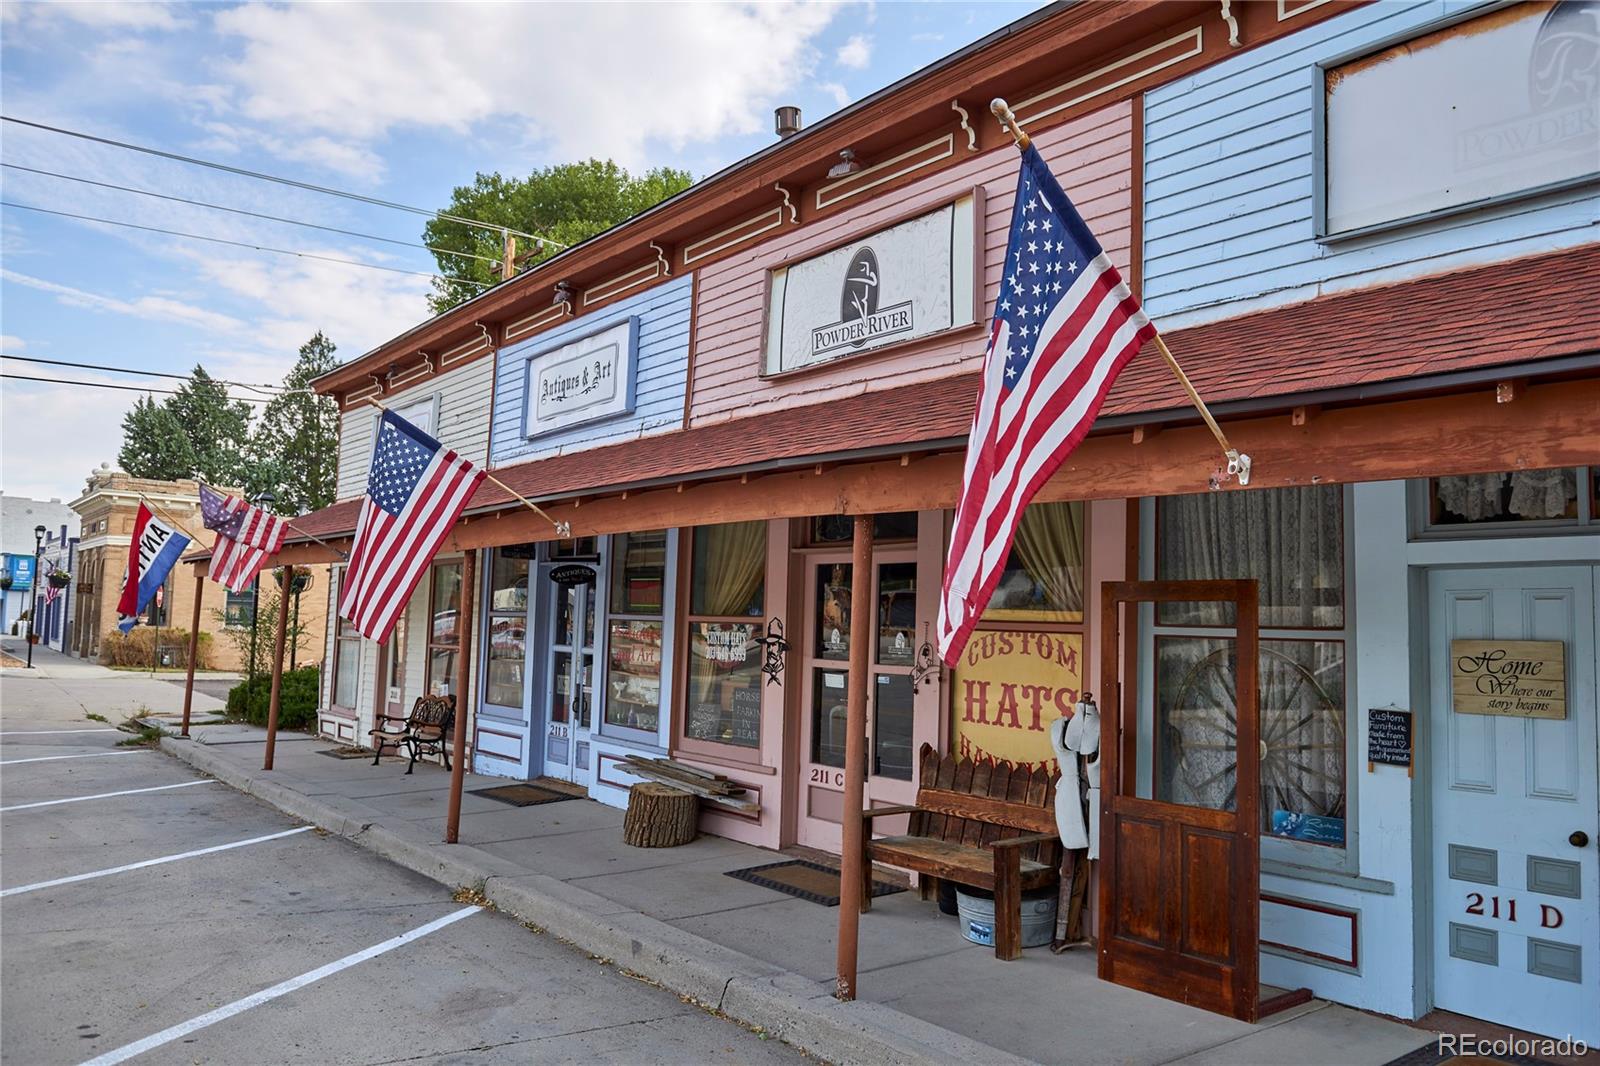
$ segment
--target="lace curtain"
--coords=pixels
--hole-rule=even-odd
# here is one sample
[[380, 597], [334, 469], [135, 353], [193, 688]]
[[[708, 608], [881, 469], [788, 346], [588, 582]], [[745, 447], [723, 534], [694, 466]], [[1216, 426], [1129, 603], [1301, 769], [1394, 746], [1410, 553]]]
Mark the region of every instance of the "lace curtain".
[[[1495, 520], [1509, 516], [1522, 519], [1545, 519], [1565, 517], [1577, 494], [1576, 471], [1572, 468], [1442, 477], [1436, 480], [1436, 492], [1440, 504], [1451, 513], [1469, 521]], [[1509, 501], [1504, 493], [1508, 481], [1510, 486]]]
[[1012, 545], [1012, 555], [1043, 594], [1044, 606], [1052, 611], [1081, 614], [1083, 607], [1083, 506], [1080, 502], [1032, 504], [1025, 509]]
[[753, 605], [758, 612], [766, 566], [766, 524], [760, 520], [696, 528], [695, 537], [692, 614], [709, 616], [748, 616]]

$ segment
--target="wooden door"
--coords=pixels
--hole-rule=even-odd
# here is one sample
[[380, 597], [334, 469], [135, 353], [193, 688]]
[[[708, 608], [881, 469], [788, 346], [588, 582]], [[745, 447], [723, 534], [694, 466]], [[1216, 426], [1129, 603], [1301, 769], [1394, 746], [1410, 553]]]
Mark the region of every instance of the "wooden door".
[[[1258, 1018], [1259, 849], [1257, 582], [1249, 581], [1109, 582], [1103, 586], [1102, 689], [1102, 809], [1099, 904], [1100, 978], [1251, 1022]], [[1161, 670], [1152, 666], [1158, 692], [1142, 722], [1137, 679], [1144, 676], [1130, 650], [1141, 605], [1195, 601], [1233, 603], [1235, 626], [1231, 667], [1233, 706], [1170, 712], [1164, 719], [1159, 698]], [[1162, 770], [1178, 758], [1210, 760], [1220, 784], [1232, 777], [1232, 788], [1182, 789]], [[1180, 757], [1171, 750], [1180, 736], [1208, 738], [1203, 742], [1191, 741]], [[1178, 713], [1211, 717], [1207, 723], [1175, 723]]]

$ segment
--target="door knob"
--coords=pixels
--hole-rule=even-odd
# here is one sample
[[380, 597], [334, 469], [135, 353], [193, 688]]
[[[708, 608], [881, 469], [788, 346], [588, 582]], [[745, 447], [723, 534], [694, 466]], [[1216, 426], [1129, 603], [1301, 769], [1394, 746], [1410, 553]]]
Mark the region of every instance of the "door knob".
[[1569, 837], [1569, 842], [1573, 847], [1583, 848], [1588, 846], [1590, 840], [1589, 836], [1586, 832], [1579, 830], [1572, 833]]

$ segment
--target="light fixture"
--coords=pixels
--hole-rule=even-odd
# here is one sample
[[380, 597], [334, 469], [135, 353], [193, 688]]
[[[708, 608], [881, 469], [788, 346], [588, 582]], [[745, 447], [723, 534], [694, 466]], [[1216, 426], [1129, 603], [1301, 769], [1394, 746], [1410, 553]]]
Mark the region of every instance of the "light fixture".
[[574, 290], [572, 284], [567, 280], [555, 282], [552, 306], [564, 305], [571, 305], [574, 301]]
[[857, 160], [855, 150], [847, 148], [840, 151], [840, 161], [832, 166], [827, 173], [828, 178], [841, 178], [859, 172], [862, 168], [861, 163]]

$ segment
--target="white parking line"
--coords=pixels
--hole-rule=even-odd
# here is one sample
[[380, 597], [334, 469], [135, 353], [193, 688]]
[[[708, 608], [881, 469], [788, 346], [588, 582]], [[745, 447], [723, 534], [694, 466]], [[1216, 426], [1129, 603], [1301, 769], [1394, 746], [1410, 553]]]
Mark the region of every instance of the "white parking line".
[[138, 862], [108, 869], [73, 875], [42, 882], [10, 888], [0, 891], [0, 897], [6, 897], [58, 886], [182, 860], [282, 838], [312, 830], [313, 826], [303, 826], [294, 829], [234, 842]]
[[385, 941], [206, 1013], [135, 1042], [107, 1052], [86, 1062], [82, 1066], [111, 1066], [184, 1037], [192, 1033], [294, 991], [420, 938], [479, 912], [480, 907], [468, 906]]
[[0, 766], [27, 763], [73, 759], [118, 756], [144, 753], [145, 749], [135, 749], [126, 751], [102, 752], [83, 754], [25, 758], [0, 761]]
[[48, 730], [21, 731], [15, 730], [0, 730], [0, 737], [7, 736], [24, 736], [108, 732], [117, 732], [116, 728], [104, 727], [97, 727], [93, 728]]
[[6, 812], [82, 802], [99, 799], [182, 788], [214, 783], [210, 778], [167, 785], [116, 791], [101, 794], [48, 801], [37, 802], [0, 807], [0, 812]]

